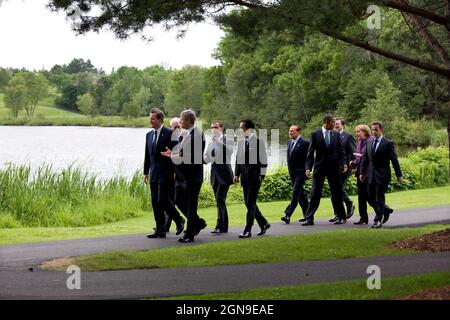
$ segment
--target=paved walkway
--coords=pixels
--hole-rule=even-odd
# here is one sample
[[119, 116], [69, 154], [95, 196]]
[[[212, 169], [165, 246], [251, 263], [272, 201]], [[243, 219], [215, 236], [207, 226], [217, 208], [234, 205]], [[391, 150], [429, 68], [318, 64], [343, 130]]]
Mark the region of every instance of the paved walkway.
[[[28, 271], [29, 266], [35, 267], [44, 261], [61, 257], [83, 255], [115, 250], [143, 250], [162, 247], [194, 245], [215, 241], [233, 240], [240, 241], [252, 241], [238, 239], [236, 235], [243, 231], [241, 227], [231, 228], [229, 234], [216, 236], [204, 231], [200, 234], [192, 244], [181, 244], [176, 241], [178, 237], [172, 234], [167, 239], [148, 239], [143, 235], [133, 235], [15, 245], [0, 245], [0, 299], [112, 299], [173, 296], [206, 293], [237, 291], [254, 288], [270, 287], [367, 278], [366, 270], [368, 266], [374, 264], [381, 267], [382, 276], [395, 276], [440, 271], [450, 271], [450, 253], [422, 254], [388, 257], [373, 257], [365, 258], [248, 265], [117, 271], [97, 272], [82, 272], [82, 290], [67, 290], [66, 281], [69, 275], [63, 272], [49, 272], [34, 268], [33, 272]], [[394, 213], [385, 227], [392, 228], [417, 226], [436, 223], [445, 224], [450, 223], [450, 205], [432, 208], [408, 210]], [[325, 220], [319, 220], [314, 227], [301, 227], [297, 221], [289, 225], [274, 222], [268, 232], [267, 236], [328, 231], [356, 228], [367, 228], [367, 226], [356, 226], [351, 223], [336, 226]]]
[[[242, 231], [244, 227], [234, 227], [230, 229], [228, 234], [218, 235], [209, 234], [209, 227], [197, 236], [194, 243], [188, 244], [181, 244], [176, 241], [179, 237], [172, 233], [165, 239], [147, 239], [144, 234], [93, 238], [13, 245], [0, 245], [0, 270], [25, 270], [32, 266], [38, 266], [41, 262], [61, 257], [85, 255], [117, 250], [144, 250], [174, 246], [195, 245], [208, 242], [229, 240], [248, 241], [248, 239], [241, 240], [237, 237]], [[450, 206], [443, 206], [424, 209], [417, 209], [394, 212], [384, 228], [410, 227], [438, 223], [450, 223]], [[360, 228], [368, 228], [368, 225], [357, 226], [351, 221], [357, 221], [359, 217], [352, 217], [350, 221], [343, 225], [335, 225], [330, 223], [325, 219], [316, 221], [314, 226], [303, 227], [296, 221], [288, 225], [283, 222], [277, 223], [271, 223], [271, 227], [265, 236], [273, 236], [304, 233]], [[256, 224], [253, 231], [255, 237], [259, 229]]]
[[66, 282], [69, 275], [63, 272], [47, 272], [39, 270], [34, 272], [18, 271], [0, 271], [0, 299], [131, 299], [147, 297], [161, 297], [237, 291], [256, 288], [288, 286], [324, 282], [342, 281], [356, 279], [365, 279], [369, 276], [366, 272], [368, 266], [375, 265], [381, 267], [381, 277], [399, 276], [442, 271], [450, 271], [450, 253], [418, 254], [390, 257], [376, 257], [285, 263], [227, 266], [137, 270], [98, 272], [81, 272], [81, 290], [67, 290]]

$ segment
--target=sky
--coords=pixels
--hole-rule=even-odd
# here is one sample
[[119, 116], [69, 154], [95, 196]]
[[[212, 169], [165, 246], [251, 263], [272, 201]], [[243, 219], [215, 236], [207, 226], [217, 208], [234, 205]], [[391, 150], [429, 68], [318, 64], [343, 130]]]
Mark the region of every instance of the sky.
[[0, 0], [0, 67], [26, 68], [30, 70], [49, 69], [56, 64], [67, 64], [74, 58], [90, 59], [94, 66], [102, 69], [108, 73], [113, 69], [124, 65], [142, 68], [156, 64], [178, 69], [188, 64], [209, 67], [220, 63], [210, 56], [223, 35], [222, 31], [215, 25], [208, 23], [195, 24], [190, 26], [184, 38], [176, 39], [176, 31], [165, 32], [159, 27], [155, 27], [151, 33], [155, 41], [147, 42], [138, 36], [125, 40], [116, 39], [112, 33], [106, 30], [99, 33], [92, 33], [77, 36], [71, 29], [70, 22], [66, 20], [64, 13], [53, 13], [45, 7], [47, 0]]

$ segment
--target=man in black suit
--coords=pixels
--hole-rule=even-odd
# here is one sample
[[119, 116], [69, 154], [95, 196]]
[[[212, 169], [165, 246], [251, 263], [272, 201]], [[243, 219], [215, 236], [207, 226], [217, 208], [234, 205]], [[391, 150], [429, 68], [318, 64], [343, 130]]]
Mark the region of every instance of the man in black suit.
[[[354, 154], [356, 150], [356, 141], [353, 135], [345, 131], [345, 121], [341, 118], [336, 118], [334, 129], [337, 133], [339, 133], [344, 150], [346, 158], [346, 165], [350, 168], [350, 162], [354, 160], [355, 156]], [[342, 172], [340, 173], [342, 189], [342, 196], [347, 210], [346, 215], [346, 219], [349, 219], [354, 213], [355, 207], [353, 203], [345, 189], [348, 180], [351, 174], [351, 170], [347, 170], [346, 172]], [[335, 217], [329, 220], [330, 222], [334, 222], [338, 220], [337, 215], [335, 211]]]
[[328, 113], [323, 119], [323, 126], [311, 134], [309, 150], [308, 151], [306, 165], [306, 174], [308, 177], [314, 165], [310, 203], [306, 215], [306, 220], [302, 226], [314, 225], [314, 215], [319, 206], [325, 178], [327, 178], [331, 193], [331, 198], [334, 209], [339, 219], [333, 223], [338, 224], [342, 224], [346, 222], [346, 216], [342, 198], [342, 188], [340, 180], [340, 175], [341, 167], [344, 172], [348, 171], [348, 167], [345, 163], [345, 155], [341, 140], [338, 133], [333, 130], [335, 123], [335, 117]]
[[175, 197], [177, 206], [187, 218], [187, 227], [184, 236], [177, 240], [183, 243], [193, 242], [195, 236], [207, 226], [205, 220], [199, 217], [197, 212], [198, 208], [198, 199], [203, 181], [203, 155], [205, 147], [205, 138], [203, 132], [195, 127], [196, 116], [194, 111], [190, 110], [181, 111], [181, 126], [184, 130], [181, 133], [178, 144], [174, 147], [173, 152], [168, 148], [162, 155], [171, 158], [175, 165], [176, 176], [175, 181], [176, 192]]
[[176, 143], [171, 140], [172, 130], [163, 127], [164, 113], [160, 110], [156, 108], [151, 110], [150, 115], [150, 123], [154, 130], [147, 133], [145, 148], [144, 173], [144, 181], [147, 185], [150, 180], [151, 195], [153, 211], [156, 224], [155, 232], [146, 236], [149, 238], [165, 238], [166, 234], [165, 223], [166, 221], [164, 212], [176, 222], [177, 226], [177, 234], [182, 233], [184, 226], [184, 220], [176, 209], [173, 202], [169, 197], [169, 193], [173, 183], [174, 170], [174, 166], [171, 160], [161, 155], [161, 152], [167, 149], [172, 149]]
[[402, 183], [403, 179], [401, 170], [394, 146], [393, 142], [384, 137], [384, 129], [381, 122], [373, 122], [371, 128], [374, 139], [368, 142], [362, 166], [362, 172], [359, 179], [364, 182], [364, 176], [367, 175], [367, 179], [369, 191], [369, 204], [375, 208], [376, 215], [374, 219], [374, 224], [371, 228], [381, 228], [383, 224], [387, 222], [393, 210], [385, 205], [385, 197], [391, 178], [391, 174], [390, 163], [392, 163], [398, 182]]
[[290, 222], [290, 218], [299, 203], [303, 213], [303, 217], [299, 222], [306, 222], [305, 215], [308, 208], [308, 200], [306, 192], [304, 188], [304, 184], [307, 178], [306, 173], [305, 175], [306, 170], [305, 166], [307, 153], [309, 148], [309, 141], [305, 140], [301, 137], [301, 125], [292, 125], [289, 130], [289, 135], [290, 139], [287, 144], [287, 161], [288, 169], [293, 188], [291, 201], [285, 210], [285, 216], [280, 219], [288, 225]]
[[228, 231], [228, 215], [226, 203], [227, 194], [230, 186], [233, 184], [233, 172], [231, 166], [231, 156], [233, 152], [233, 143], [228, 143], [224, 133], [224, 124], [220, 121], [213, 121], [211, 125], [212, 135], [212, 140], [207, 149], [205, 156], [205, 163], [211, 163], [211, 184], [212, 184], [215, 196], [217, 208], [217, 223], [215, 229], [210, 232], [214, 234], [227, 233]]
[[270, 227], [270, 225], [259, 209], [256, 202], [260, 187], [266, 174], [268, 161], [266, 147], [264, 141], [256, 136], [255, 125], [253, 121], [249, 119], [245, 119], [240, 122], [240, 130], [244, 138], [238, 142], [234, 182], [238, 183], [240, 179], [243, 188], [245, 203], [247, 210], [247, 221], [243, 233], [239, 235], [239, 238], [251, 238], [251, 231], [255, 219], [262, 230], [256, 235], [260, 236], [265, 234]]
[[[173, 141], [178, 141], [179, 134], [181, 130], [180, 122], [180, 118], [176, 117], [170, 119], [169, 123], [170, 129], [173, 131], [173, 135], [177, 137], [176, 139], [173, 139]], [[174, 176], [172, 181], [171, 179], [171, 182], [169, 194], [169, 198], [174, 204], [175, 202], [175, 178]], [[169, 232], [171, 227], [172, 221], [171, 217], [166, 213], [165, 217], [166, 219], [165, 228], [166, 232]]]

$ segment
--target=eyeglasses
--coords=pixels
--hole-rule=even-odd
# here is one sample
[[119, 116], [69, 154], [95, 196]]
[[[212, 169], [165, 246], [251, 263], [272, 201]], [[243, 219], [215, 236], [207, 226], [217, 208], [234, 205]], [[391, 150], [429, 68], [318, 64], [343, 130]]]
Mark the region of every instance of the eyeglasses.
[[211, 129], [219, 129], [219, 127], [217, 126], [211, 126]]

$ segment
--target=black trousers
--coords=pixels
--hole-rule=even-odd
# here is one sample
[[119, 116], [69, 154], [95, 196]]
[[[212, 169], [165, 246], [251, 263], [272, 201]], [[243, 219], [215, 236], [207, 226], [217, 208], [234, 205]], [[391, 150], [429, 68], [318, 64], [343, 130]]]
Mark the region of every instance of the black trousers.
[[226, 202], [227, 195], [230, 185], [224, 184], [219, 183], [218, 179], [216, 179], [213, 184], [213, 188], [215, 196], [217, 209], [217, 219], [216, 228], [223, 232], [228, 232], [228, 225], [229, 223]]
[[187, 225], [185, 233], [185, 238], [193, 238], [197, 234], [199, 230], [199, 226], [202, 219], [198, 215], [198, 199], [202, 184], [194, 181], [185, 181], [185, 182], [177, 186], [175, 192], [176, 205], [187, 219]]
[[[169, 188], [169, 198], [175, 205], [175, 188], [174, 183], [171, 183], [170, 187]], [[165, 217], [166, 221], [165, 222], [165, 228], [167, 232], [169, 231], [173, 220], [166, 212]]]
[[151, 182], [150, 184], [153, 210], [156, 226], [155, 233], [162, 233], [166, 232], [165, 225], [166, 221], [164, 212], [177, 223], [181, 223], [181, 217], [180, 213], [176, 209], [174, 203], [169, 199], [170, 182]]
[[305, 218], [309, 220], [314, 220], [314, 215], [318, 208], [321, 200], [324, 182], [326, 178], [330, 187], [331, 195], [331, 199], [334, 210], [337, 217], [344, 220], [346, 216], [345, 211], [343, 204], [342, 193], [342, 186], [340, 176], [340, 171], [338, 167], [334, 168], [329, 166], [328, 167], [322, 168], [318, 170], [314, 170], [312, 183], [312, 187], [310, 201], [308, 209]]
[[295, 178], [293, 179], [291, 178], [293, 190], [292, 193], [291, 201], [290, 203], [285, 210], [285, 212], [286, 216], [291, 217], [291, 216], [297, 207], [298, 204], [302, 208], [303, 216], [304, 217], [305, 217], [308, 207], [308, 201], [307, 194], [304, 188], [305, 179]]
[[241, 175], [241, 181], [243, 188], [245, 204], [247, 209], [246, 226], [244, 232], [251, 232], [255, 218], [260, 228], [263, 228], [268, 222], [259, 209], [257, 205], [257, 197], [261, 186], [261, 182], [258, 167], [258, 170], [253, 170], [249, 171], [244, 169]]
[[369, 194], [368, 185], [366, 181], [362, 182], [358, 179], [357, 178], [358, 198], [358, 208], [361, 220], [368, 222], [368, 219], [367, 204], [369, 200]]
[[383, 184], [371, 183], [368, 184], [369, 204], [373, 207], [375, 211], [375, 215], [374, 222], [381, 222], [385, 211], [386, 210], [390, 209], [385, 202], [385, 194], [388, 189], [388, 184]]

